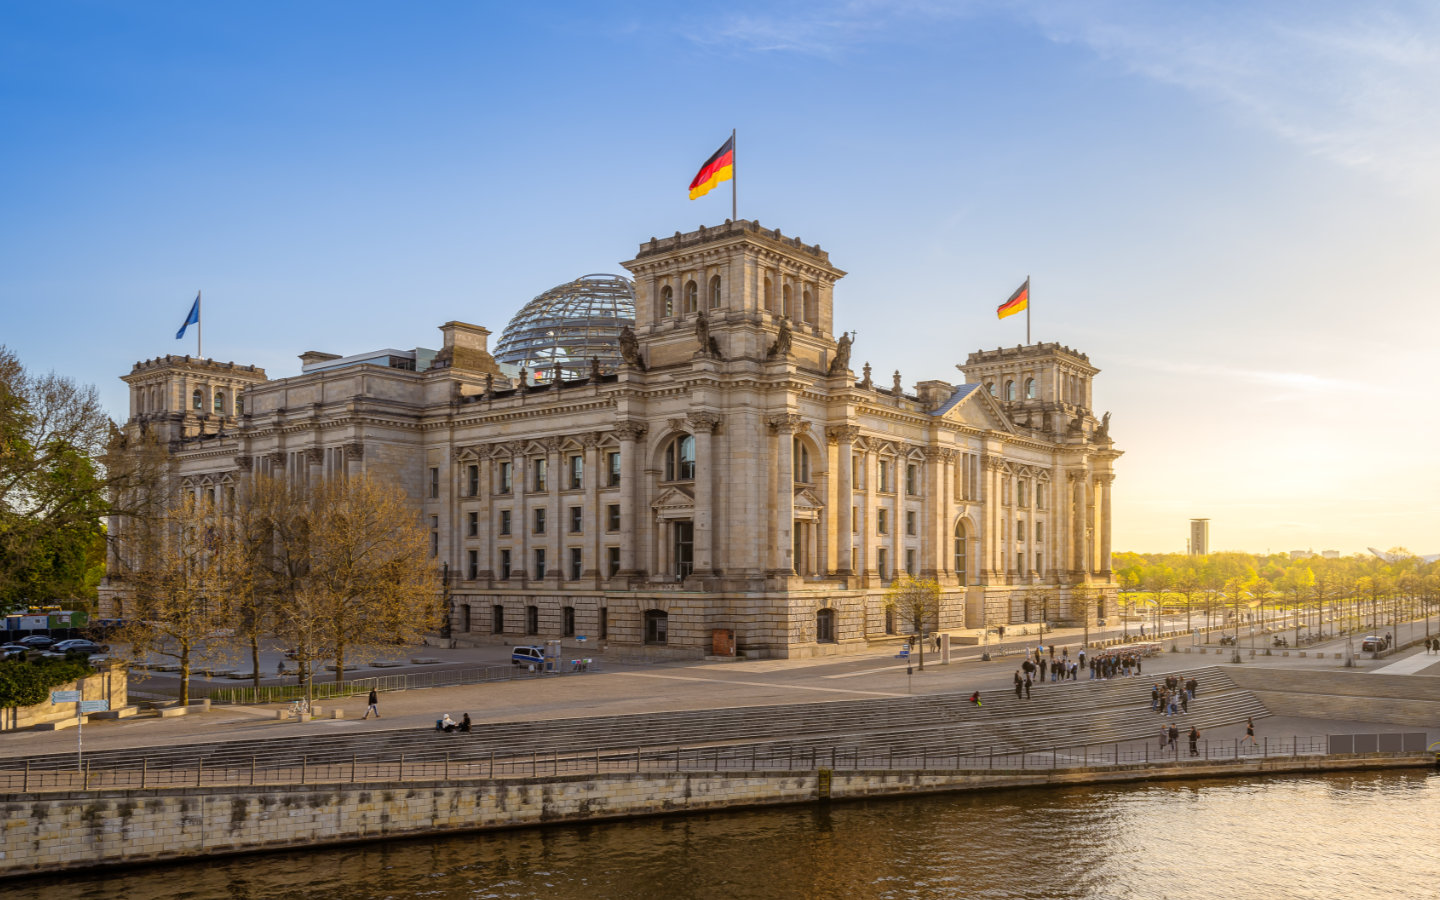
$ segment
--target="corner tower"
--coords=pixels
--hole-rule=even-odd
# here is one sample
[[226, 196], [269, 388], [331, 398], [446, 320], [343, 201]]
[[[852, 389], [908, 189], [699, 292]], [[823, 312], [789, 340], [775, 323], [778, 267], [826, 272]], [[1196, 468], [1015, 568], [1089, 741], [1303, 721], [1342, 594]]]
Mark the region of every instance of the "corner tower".
[[727, 221], [722, 225], [642, 243], [636, 258], [622, 264], [635, 276], [637, 336], [648, 368], [688, 363], [697, 354], [697, 326], [702, 313], [716, 352], [726, 360], [746, 359], [763, 362], [772, 355], [784, 321], [789, 331], [788, 357], [802, 368], [825, 372], [837, 348], [833, 333], [833, 285], [845, 273], [830, 264], [827, 252], [750, 220]]

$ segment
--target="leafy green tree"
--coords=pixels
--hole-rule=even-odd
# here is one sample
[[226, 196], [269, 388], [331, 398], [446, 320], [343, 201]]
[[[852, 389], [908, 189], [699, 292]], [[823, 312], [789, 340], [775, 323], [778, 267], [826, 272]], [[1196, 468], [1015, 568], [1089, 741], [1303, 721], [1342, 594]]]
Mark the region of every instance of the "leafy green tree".
[[931, 579], [919, 579], [904, 573], [896, 577], [886, 592], [885, 608], [894, 612], [911, 632], [916, 636], [919, 649], [919, 668], [923, 671], [925, 642], [922, 637], [932, 624], [938, 624], [941, 590], [939, 584]]

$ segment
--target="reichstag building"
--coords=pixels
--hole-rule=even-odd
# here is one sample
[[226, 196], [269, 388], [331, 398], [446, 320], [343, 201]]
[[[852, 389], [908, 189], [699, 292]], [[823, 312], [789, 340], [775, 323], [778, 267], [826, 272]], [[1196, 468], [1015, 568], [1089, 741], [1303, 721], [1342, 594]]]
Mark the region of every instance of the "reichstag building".
[[[130, 373], [130, 427], [151, 429], [168, 441], [176, 474], [184, 488], [231, 498], [255, 472], [306, 482], [363, 472], [403, 485], [427, 525], [452, 598], [451, 629], [460, 640], [504, 642], [585, 636], [595, 644], [661, 655], [707, 654], [727, 631], [749, 656], [794, 657], [849, 652], [905, 627], [886, 607], [885, 591], [899, 572], [935, 579], [943, 590], [936, 628], [954, 631], [1041, 620], [1074, 625], [1115, 614], [1116, 587], [1110, 567], [1113, 464], [1120, 455], [1091, 405], [1095, 369], [1085, 355], [1053, 342], [972, 353], [961, 367], [964, 384], [935, 379], [904, 387], [899, 378], [852, 372], [850, 335], [836, 332], [832, 291], [843, 274], [821, 248], [744, 219], [647, 242], [625, 266], [631, 277], [587, 276], [542, 294], [519, 311], [491, 352], [487, 328], [455, 321], [441, 325], [441, 349], [388, 349], [348, 356], [306, 351], [298, 376], [270, 380], [258, 367], [172, 355], [137, 363]], [[102, 615], [123, 615], [123, 583], [102, 589]]]

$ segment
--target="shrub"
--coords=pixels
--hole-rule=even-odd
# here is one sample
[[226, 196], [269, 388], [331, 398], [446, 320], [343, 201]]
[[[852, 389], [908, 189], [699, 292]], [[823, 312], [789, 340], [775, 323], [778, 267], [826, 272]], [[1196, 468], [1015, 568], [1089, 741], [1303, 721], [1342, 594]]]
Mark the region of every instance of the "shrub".
[[29, 706], [47, 702], [51, 688], [85, 677], [94, 673], [84, 659], [65, 659], [47, 658], [34, 660], [16, 659], [0, 661], [0, 708]]

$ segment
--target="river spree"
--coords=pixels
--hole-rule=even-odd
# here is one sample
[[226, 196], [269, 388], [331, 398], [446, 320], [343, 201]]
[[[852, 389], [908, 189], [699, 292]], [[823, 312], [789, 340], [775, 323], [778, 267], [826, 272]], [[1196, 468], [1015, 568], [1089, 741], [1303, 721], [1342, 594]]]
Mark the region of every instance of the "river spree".
[[62, 879], [50, 878], [4, 886], [5, 897], [116, 900], [338, 898], [545, 898], [549, 900], [639, 900], [821, 898], [1118, 898], [1232, 900], [1436, 897], [1440, 891], [1440, 776], [1418, 771], [1376, 773], [947, 795], [670, 818], [375, 844], [341, 849], [251, 856]]

